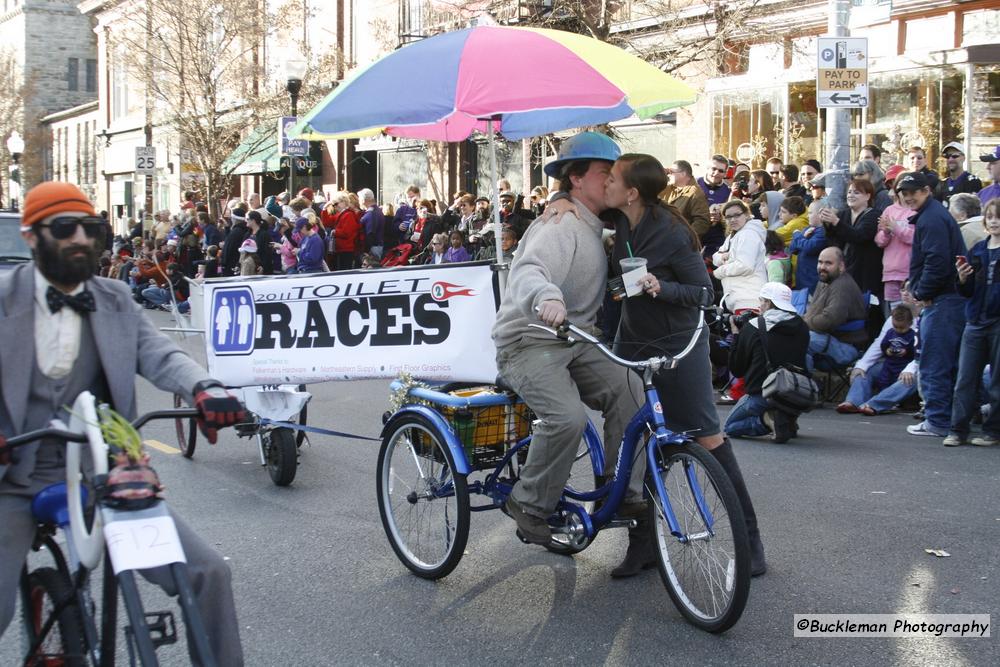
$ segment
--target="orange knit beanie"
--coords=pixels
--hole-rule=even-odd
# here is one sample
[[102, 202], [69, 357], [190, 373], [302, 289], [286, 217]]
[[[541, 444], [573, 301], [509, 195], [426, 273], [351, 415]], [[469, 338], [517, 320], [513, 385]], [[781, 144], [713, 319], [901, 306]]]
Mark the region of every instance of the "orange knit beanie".
[[28, 191], [24, 199], [22, 209], [22, 231], [29, 231], [32, 225], [56, 213], [84, 212], [90, 215], [97, 215], [93, 205], [82, 191], [75, 185], [63, 182], [44, 182], [35, 186]]

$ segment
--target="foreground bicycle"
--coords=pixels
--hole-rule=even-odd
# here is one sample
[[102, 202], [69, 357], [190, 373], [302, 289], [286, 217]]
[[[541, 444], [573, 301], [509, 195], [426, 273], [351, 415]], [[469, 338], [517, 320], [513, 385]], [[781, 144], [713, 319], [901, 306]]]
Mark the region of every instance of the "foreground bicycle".
[[[113, 666], [116, 656], [118, 596], [120, 589], [128, 620], [125, 633], [130, 665], [157, 666], [156, 647], [177, 642], [176, 626], [172, 611], [145, 612], [134, 577], [134, 570], [168, 565], [185, 622], [188, 640], [201, 665], [216, 665], [199, 611], [196, 605], [175, 525], [162, 499], [124, 507], [111, 502], [102, 492], [107, 477], [109, 448], [98, 425], [98, 408], [90, 392], [81, 393], [74, 404], [68, 428], [54, 422], [50, 428], [28, 432], [6, 441], [11, 449], [45, 438], [66, 441], [66, 481], [48, 486], [35, 496], [31, 508], [39, 524], [32, 550], [49, 552], [53, 566], [22, 569], [21, 588], [24, 628], [27, 645], [23, 665]], [[151, 420], [196, 417], [196, 409], [153, 411], [131, 422], [138, 429]], [[103, 559], [104, 567], [100, 618], [90, 591], [90, 575]], [[88, 443], [92, 470], [89, 484], [85, 483], [80, 443]], [[87, 499], [90, 493], [96, 494], [94, 518], [88, 523]], [[61, 550], [55, 533], [62, 529], [67, 551]]]
[[[615, 517], [624, 498], [635, 455], [646, 455], [649, 525], [654, 529], [660, 574], [673, 602], [688, 621], [709, 632], [724, 632], [739, 620], [748, 598], [750, 582], [750, 551], [743, 513], [730, 479], [715, 459], [686, 435], [666, 429], [659, 395], [652, 381], [654, 373], [672, 368], [693, 349], [704, 327], [704, 313], [686, 348], [674, 357], [657, 357], [635, 362], [620, 358], [589, 334], [568, 323], [557, 330], [532, 324], [573, 344], [592, 344], [616, 364], [640, 372], [644, 380], [645, 400], [626, 428], [614, 477], [597, 489], [604, 466], [603, 446], [595, 426], [588, 422], [570, 481], [548, 522], [554, 538], [545, 548], [565, 555], [581, 552], [603, 528], [635, 527], [635, 521]], [[396, 381], [391, 385], [402, 405], [393, 413], [386, 413], [378, 462], [377, 491], [382, 525], [398, 558], [418, 576], [434, 580], [448, 575], [462, 558], [469, 534], [470, 512], [501, 509], [519, 475], [531, 442], [530, 421], [534, 418], [527, 406], [498, 380], [497, 387], [458, 390], [448, 385], [437, 390]], [[470, 493], [485, 497], [485, 503], [471, 506]]]

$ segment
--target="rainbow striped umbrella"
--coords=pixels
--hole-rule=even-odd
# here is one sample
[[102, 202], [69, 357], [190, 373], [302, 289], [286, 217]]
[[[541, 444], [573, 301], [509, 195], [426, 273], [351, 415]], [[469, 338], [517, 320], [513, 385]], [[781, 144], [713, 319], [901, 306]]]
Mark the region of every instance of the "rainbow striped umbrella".
[[497, 130], [509, 139], [519, 139], [572, 128], [609, 122], [635, 115], [645, 120], [667, 109], [694, 102], [694, 89], [619, 48], [584, 36], [557, 30], [492, 26], [480, 26], [434, 36], [409, 45], [383, 57], [334, 90], [291, 129], [290, 136], [312, 140], [348, 138], [381, 134], [439, 141], [461, 141], [477, 131]]

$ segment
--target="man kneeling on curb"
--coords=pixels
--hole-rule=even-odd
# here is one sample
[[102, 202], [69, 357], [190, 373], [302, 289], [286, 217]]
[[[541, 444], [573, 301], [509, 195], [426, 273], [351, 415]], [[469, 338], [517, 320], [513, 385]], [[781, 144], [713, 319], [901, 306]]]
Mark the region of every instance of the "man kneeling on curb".
[[[806, 324], [797, 314], [791, 302], [791, 290], [781, 283], [769, 282], [762, 287], [760, 294], [760, 318], [753, 318], [741, 329], [734, 328], [736, 339], [729, 363], [732, 373], [745, 378], [747, 393], [737, 402], [727, 419], [724, 430], [731, 437], [761, 436], [770, 433], [775, 442], [782, 443], [797, 435], [797, 415], [771, 407], [761, 393], [764, 379], [775, 369], [785, 364], [805, 369], [806, 355], [811, 335]], [[760, 330], [761, 318], [766, 331]]]

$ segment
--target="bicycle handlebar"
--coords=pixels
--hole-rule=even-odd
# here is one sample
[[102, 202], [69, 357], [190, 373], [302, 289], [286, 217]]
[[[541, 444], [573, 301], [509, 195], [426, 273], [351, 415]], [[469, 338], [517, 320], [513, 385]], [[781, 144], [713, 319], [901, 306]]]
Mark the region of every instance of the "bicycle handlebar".
[[[89, 437], [84, 433], [79, 433], [49, 426], [45, 428], [27, 432], [18, 436], [12, 437], [6, 440], [5, 447], [13, 449], [42, 439], [49, 438], [70, 442], [86, 443]], [[191, 418], [199, 416], [199, 410], [192, 408], [179, 408], [153, 411], [143, 414], [131, 422], [132, 426], [139, 429], [150, 421], [164, 419]]]
[[569, 334], [574, 335], [586, 342], [592, 344], [614, 363], [634, 370], [655, 372], [662, 369], [671, 369], [676, 367], [677, 363], [692, 351], [705, 325], [704, 313], [707, 308], [701, 307], [699, 311], [698, 325], [693, 331], [692, 336], [683, 350], [678, 354], [671, 356], [667, 355], [653, 357], [640, 361], [630, 361], [616, 355], [595, 337], [571, 323], [566, 321], [557, 328], [536, 324], [529, 324], [529, 326], [548, 332], [572, 344], [578, 341]]

